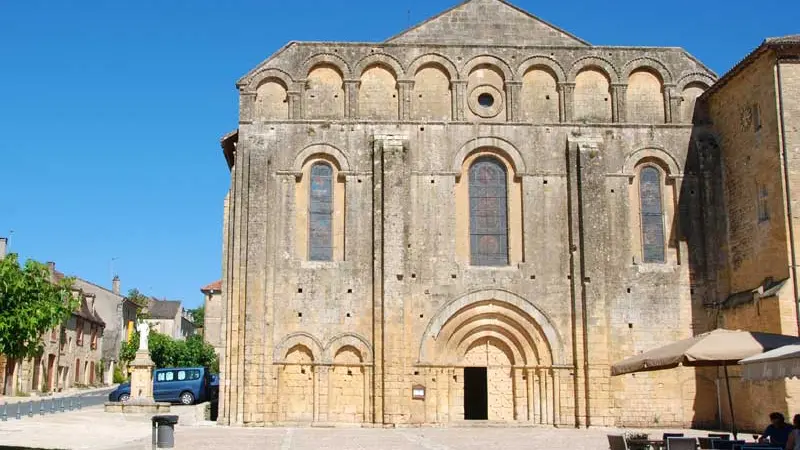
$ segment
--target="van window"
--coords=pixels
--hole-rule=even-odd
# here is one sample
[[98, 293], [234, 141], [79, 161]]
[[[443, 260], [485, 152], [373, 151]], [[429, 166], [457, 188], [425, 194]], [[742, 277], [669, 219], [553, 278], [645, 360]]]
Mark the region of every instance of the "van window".
[[165, 381], [165, 372], [158, 372], [156, 375], [156, 381], [161, 382]]
[[182, 381], [186, 379], [186, 371], [184, 370], [181, 370], [177, 371], [177, 379], [180, 381]]
[[190, 370], [189, 373], [189, 379], [192, 380], [197, 380], [201, 378], [201, 375], [200, 370]]
[[175, 375], [174, 371], [168, 371], [166, 372], [165, 373], [165, 381], [174, 381], [175, 377]]

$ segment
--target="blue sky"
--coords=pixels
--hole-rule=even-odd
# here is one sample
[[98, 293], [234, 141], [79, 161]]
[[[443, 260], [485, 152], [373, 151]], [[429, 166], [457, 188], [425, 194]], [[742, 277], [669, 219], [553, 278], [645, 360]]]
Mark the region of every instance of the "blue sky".
[[[0, 236], [10, 236], [10, 250], [41, 261], [56, 261], [59, 270], [109, 287], [112, 269], [121, 276], [123, 291], [135, 287], [154, 296], [183, 300], [190, 307], [202, 303], [199, 287], [220, 278], [222, 205], [229, 174], [218, 146], [219, 137], [237, 126], [237, 97], [233, 82], [289, 40], [380, 41], [457, 3], [453, 0], [376, 1], [372, 0], [281, 1], [207, 0], [0, 0]], [[643, 2], [639, 0], [596, 1], [546, 2], [519, 0], [515, 4], [596, 45], [682, 46], [721, 75], [767, 37], [799, 32], [800, 2], [768, 0], [755, 4], [738, 0]]]

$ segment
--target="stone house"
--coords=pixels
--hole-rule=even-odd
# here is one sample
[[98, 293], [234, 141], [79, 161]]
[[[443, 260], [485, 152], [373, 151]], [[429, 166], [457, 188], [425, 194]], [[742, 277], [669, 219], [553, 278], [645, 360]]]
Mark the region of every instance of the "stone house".
[[[15, 383], [16, 392], [48, 391], [59, 391], [77, 386], [99, 385], [104, 383], [102, 378], [103, 348], [105, 323], [98, 313], [96, 307], [96, 294], [83, 291], [74, 284], [73, 294], [81, 299], [78, 308], [65, 323], [42, 336], [43, 350], [41, 356], [25, 360], [18, 364]], [[52, 282], [59, 282], [65, 275], [55, 269], [55, 264], [49, 261]]]
[[[715, 371], [686, 368], [610, 378], [610, 365], [628, 356], [718, 327], [754, 327], [797, 334], [793, 228], [790, 195], [794, 172], [777, 155], [797, 151], [794, 72], [787, 41], [771, 41], [744, 65], [763, 68], [759, 90], [737, 97], [736, 89], [749, 90], [748, 69], [737, 68], [717, 83], [717, 75], [683, 49], [670, 47], [618, 47], [593, 45], [502, 0], [469, 0], [381, 43], [291, 42], [239, 79], [239, 126], [220, 143], [232, 179], [223, 207], [222, 333], [220, 422], [225, 424], [318, 423], [437, 424], [479, 420], [563, 426], [716, 426], [727, 418], [717, 409], [720, 377]], [[792, 383], [752, 388], [737, 381], [739, 417], [751, 424], [778, 406], [794, 409]], [[752, 111], [759, 91], [767, 98], [758, 115]], [[794, 93], [793, 100], [775, 100], [780, 89]], [[769, 131], [752, 132], [756, 116]], [[772, 69], [784, 74], [777, 89]]]
[[180, 301], [170, 300], [160, 300], [152, 298], [147, 306], [145, 311], [148, 317], [145, 321], [151, 325], [151, 330], [178, 339], [184, 339], [194, 334], [194, 325], [189, 316], [187, 311], [184, 310]]
[[204, 341], [213, 346], [218, 356], [222, 353], [223, 342], [222, 327], [222, 279], [201, 288], [201, 291], [204, 295], [204, 307], [205, 311], [203, 329]]

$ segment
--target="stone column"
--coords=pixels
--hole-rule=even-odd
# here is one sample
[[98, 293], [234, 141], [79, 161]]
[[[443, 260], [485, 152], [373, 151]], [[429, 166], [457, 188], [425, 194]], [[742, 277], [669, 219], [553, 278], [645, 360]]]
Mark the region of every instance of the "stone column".
[[680, 114], [681, 96], [677, 94], [675, 84], [664, 84], [664, 91], [665, 119], [666, 123], [675, 123], [681, 121]]
[[246, 92], [240, 89], [240, 98], [239, 96], [240, 104], [240, 122], [248, 123], [252, 122], [257, 119], [255, 116], [255, 108], [256, 92]]
[[287, 91], [288, 113], [288, 118], [292, 120], [303, 119], [302, 110], [302, 92], [298, 91]]
[[315, 390], [315, 398], [317, 401], [318, 405], [315, 409], [315, 416], [314, 420], [317, 422], [328, 422], [329, 420], [330, 401], [331, 395], [330, 371], [331, 367], [327, 366], [314, 366], [316, 383]]
[[559, 93], [559, 99], [562, 107], [561, 112], [562, 122], [569, 122], [573, 121], [574, 109], [574, 95], [575, 83], [558, 83]]
[[519, 98], [522, 87], [522, 81], [506, 81], [505, 85], [506, 97], [506, 103], [507, 121], [510, 122], [515, 122], [520, 120], [520, 100]]
[[561, 424], [560, 407], [560, 372], [556, 370], [551, 369], [551, 376], [553, 380], [553, 422], [556, 426]]
[[466, 94], [467, 82], [466, 80], [453, 80], [451, 83], [451, 90], [453, 94], [453, 121], [465, 121]]
[[620, 84], [612, 84], [612, 122], [627, 122], [626, 98], [627, 84], [618, 83]]
[[411, 109], [412, 95], [414, 87], [414, 80], [403, 79], [397, 81], [399, 100], [399, 119], [402, 121], [406, 121], [411, 119]]
[[360, 80], [356, 79], [351, 79], [347, 80], [344, 80], [345, 94], [345, 118], [354, 119], [358, 117], [358, 93], [360, 86]]

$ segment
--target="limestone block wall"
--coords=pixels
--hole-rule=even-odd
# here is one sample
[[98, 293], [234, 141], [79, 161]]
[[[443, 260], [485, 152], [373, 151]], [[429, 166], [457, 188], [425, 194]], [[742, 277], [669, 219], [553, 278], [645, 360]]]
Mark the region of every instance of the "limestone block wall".
[[[693, 102], [699, 88], [713, 83], [714, 75], [680, 50], [566, 46], [549, 48], [506, 46], [413, 45], [407, 37], [381, 44], [291, 44], [242, 79], [240, 119], [232, 176], [223, 286], [226, 343], [220, 421], [246, 426], [282, 422], [446, 423], [464, 420], [464, 368], [487, 367], [488, 419], [564, 425], [688, 425], [706, 416], [694, 402], [698, 384], [694, 371], [648, 375], [610, 379], [609, 365], [634, 353], [690, 335], [708, 319], [702, 313], [704, 262], [702, 206], [694, 164], [692, 126], [681, 102]], [[505, 173], [505, 201], [497, 203], [507, 219], [507, 263], [489, 267], [473, 264], [472, 208], [482, 200], [470, 197], [470, 166], [484, 157], [497, 162]], [[331, 235], [335, 251], [329, 260], [309, 260], [309, 164], [326, 160], [334, 169]], [[644, 259], [640, 179], [643, 166], [656, 167], [663, 262]], [[266, 81], [285, 88], [288, 120], [258, 113], [260, 105], [282, 95], [258, 89]], [[413, 387], [424, 387], [424, 398], [413, 398]]]

